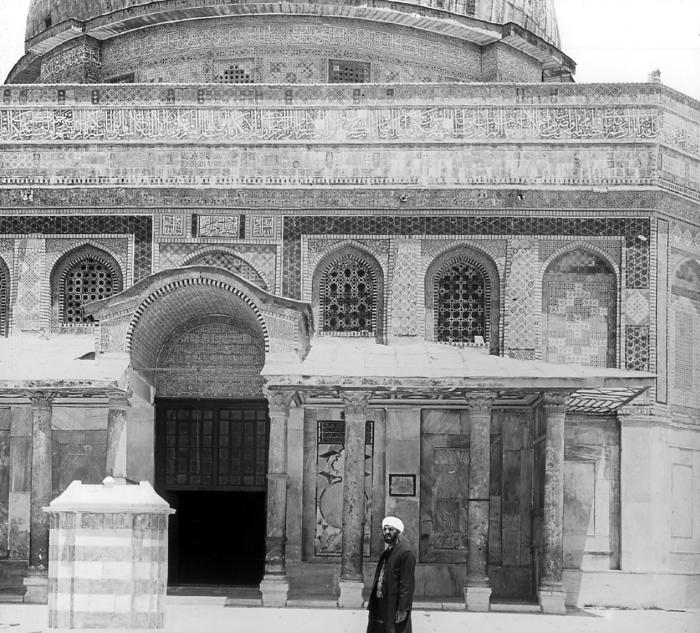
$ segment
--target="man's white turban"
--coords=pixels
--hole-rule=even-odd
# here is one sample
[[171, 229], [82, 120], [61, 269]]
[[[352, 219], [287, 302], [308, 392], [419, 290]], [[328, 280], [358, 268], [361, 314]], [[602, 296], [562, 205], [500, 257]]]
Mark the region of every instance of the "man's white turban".
[[402, 521], [398, 518], [393, 516], [388, 516], [383, 519], [382, 524], [382, 529], [387, 526], [394, 528], [403, 534], [404, 529], [404, 525]]

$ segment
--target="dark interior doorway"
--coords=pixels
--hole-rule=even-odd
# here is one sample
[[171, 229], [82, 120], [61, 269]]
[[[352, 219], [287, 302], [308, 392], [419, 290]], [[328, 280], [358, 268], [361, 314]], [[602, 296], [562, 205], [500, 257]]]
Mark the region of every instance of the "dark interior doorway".
[[169, 535], [170, 562], [169, 583], [181, 585], [240, 585], [251, 586], [259, 584], [264, 571], [265, 527], [265, 492], [209, 491], [178, 491], [169, 493], [171, 506], [176, 509]]
[[250, 586], [257, 585], [263, 577], [265, 552], [267, 455], [269, 436], [269, 420], [266, 400], [207, 400], [161, 399], [156, 402], [156, 489], [177, 512], [169, 518], [169, 585], [188, 585]]

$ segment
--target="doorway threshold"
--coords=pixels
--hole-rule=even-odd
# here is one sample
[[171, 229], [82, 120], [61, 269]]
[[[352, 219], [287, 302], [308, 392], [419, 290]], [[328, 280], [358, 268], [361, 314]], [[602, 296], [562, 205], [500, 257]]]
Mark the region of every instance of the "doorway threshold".
[[172, 585], [167, 588], [167, 601], [172, 604], [201, 604], [227, 606], [262, 606], [262, 597], [258, 586], [226, 585], [203, 585], [190, 584], [186, 585]]

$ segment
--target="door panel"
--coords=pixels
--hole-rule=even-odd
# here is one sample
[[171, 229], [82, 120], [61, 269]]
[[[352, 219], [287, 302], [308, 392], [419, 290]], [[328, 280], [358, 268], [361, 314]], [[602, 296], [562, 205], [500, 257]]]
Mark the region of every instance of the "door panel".
[[468, 437], [464, 435], [442, 433], [423, 435], [421, 445], [421, 502], [420, 525], [420, 561], [426, 563], [466, 563], [468, 529], [467, 525], [469, 460]]
[[173, 401], [157, 401], [156, 462], [158, 469], [156, 479], [159, 490], [266, 490], [267, 452], [269, 429], [267, 406], [265, 401]]

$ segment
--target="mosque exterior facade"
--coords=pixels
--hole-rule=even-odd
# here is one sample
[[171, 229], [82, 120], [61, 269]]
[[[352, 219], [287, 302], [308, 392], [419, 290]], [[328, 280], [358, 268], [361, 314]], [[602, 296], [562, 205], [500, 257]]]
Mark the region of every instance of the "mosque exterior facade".
[[26, 51], [0, 91], [0, 594], [41, 602], [47, 592], [48, 520], [40, 509], [76, 479], [97, 484], [108, 474], [131, 481], [149, 480], [173, 507], [168, 560], [171, 585], [258, 585], [263, 604], [292, 604], [311, 599], [358, 607], [382, 545], [380, 522], [385, 513], [400, 515], [417, 556], [417, 600], [483, 610], [503, 600], [530, 601], [548, 613], [568, 605], [680, 608], [700, 606], [700, 147], [700, 103], [657, 83], [576, 85], [573, 62], [561, 50], [552, 0], [439, 0], [367, 3], [194, 0], [33, 0], [28, 18]]

